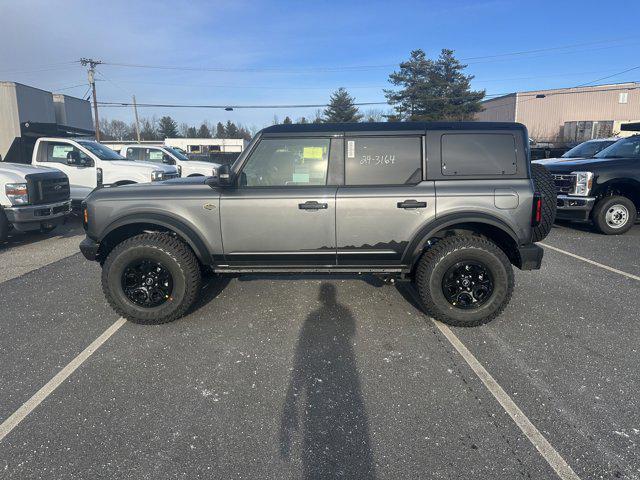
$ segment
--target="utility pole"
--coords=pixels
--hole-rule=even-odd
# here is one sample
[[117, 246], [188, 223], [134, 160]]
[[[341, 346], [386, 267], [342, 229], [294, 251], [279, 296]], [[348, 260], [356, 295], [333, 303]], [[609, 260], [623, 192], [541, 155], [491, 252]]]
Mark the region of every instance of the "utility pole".
[[95, 67], [103, 62], [96, 60], [84, 58], [80, 58], [80, 62], [82, 66], [88, 66], [88, 80], [92, 90], [93, 101], [95, 122], [95, 127], [96, 139], [99, 143], [100, 139], [99, 121], [98, 110], [96, 93], [95, 80]]
[[134, 94], [133, 96], [133, 107], [134, 111], [135, 121], [136, 134], [138, 143], [140, 143], [141, 140], [140, 135], [140, 131], [138, 115], [136, 100], [136, 98]]

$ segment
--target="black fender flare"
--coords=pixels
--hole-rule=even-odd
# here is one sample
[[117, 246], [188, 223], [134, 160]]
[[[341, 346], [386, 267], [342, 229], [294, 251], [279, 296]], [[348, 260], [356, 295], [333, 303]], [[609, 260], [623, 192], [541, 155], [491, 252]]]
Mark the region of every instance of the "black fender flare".
[[434, 236], [439, 231], [458, 224], [471, 223], [476, 223], [485, 224], [499, 229], [509, 236], [513, 240], [516, 246], [520, 243], [517, 235], [513, 229], [504, 221], [494, 216], [480, 212], [460, 212], [450, 214], [437, 218], [421, 227], [409, 243], [403, 255], [402, 264], [412, 266], [417, 262], [421, 255], [428, 240]]
[[207, 264], [211, 264], [211, 255], [207, 248], [206, 243], [198, 233], [191, 227], [179, 219], [166, 214], [148, 213], [138, 213], [124, 216], [117, 219], [107, 226], [100, 234], [98, 240], [100, 242], [116, 229], [129, 225], [140, 224], [151, 224], [160, 226], [174, 232], [188, 244], [202, 263]]

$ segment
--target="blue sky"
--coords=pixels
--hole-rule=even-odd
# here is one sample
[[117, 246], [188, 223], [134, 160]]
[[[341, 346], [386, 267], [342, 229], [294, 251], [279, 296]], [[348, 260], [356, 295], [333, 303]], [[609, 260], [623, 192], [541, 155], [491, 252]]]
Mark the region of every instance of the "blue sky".
[[[640, 65], [640, 3], [619, 1], [609, 7], [599, 1], [365, 1], [169, 1], [157, 0], [93, 2], [73, 1], [0, 0], [0, 78], [81, 97], [85, 91], [86, 73], [80, 65], [69, 63], [83, 56], [114, 63], [187, 67], [193, 70], [135, 68], [104, 65], [99, 68], [98, 96], [102, 101], [128, 101], [133, 93], [140, 102], [255, 105], [324, 103], [334, 89], [344, 85], [359, 102], [385, 101], [381, 88], [388, 87], [387, 76], [413, 49], [421, 48], [434, 58], [442, 48], [451, 48], [470, 65], [466, 72], [475, 75], [474, 87], [495, 94], [531, 89], [572, 86], [592, 81]], [[141, 116], [170, 114], [179, 122], [200, 123], [230, 120], [259, 128], [272, 122], [274, 116], [312, 117], [315, 109], [216, 110], [140, 108]], [[130, 108], [102, 108], [101, 117], [133, 120]], [[640, 69], [602, 81], [609, 82], [640, 80]], [[534, 53], [493, 57], [488, 56], [543, 49], [554, 49]], [[228, 71], [199, 71], [206, 68]], [[348, 68], [365, 65], [373, 68]]]

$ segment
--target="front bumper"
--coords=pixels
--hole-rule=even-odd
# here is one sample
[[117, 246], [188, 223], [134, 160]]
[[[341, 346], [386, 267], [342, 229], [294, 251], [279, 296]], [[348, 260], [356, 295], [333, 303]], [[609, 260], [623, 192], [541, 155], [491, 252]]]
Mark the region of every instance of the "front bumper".
[[596, 199], [593, 197], [584, 197], [564, 195], [557, 195], [557, 209], [556, 218], [563, 220], [589, 220], [591, 211], [592, 211]]
[[81, 252], [85, 258], [92, 261], [96, 260], [99, 247], [99, 244], [89, 237], [88, 236], [80, 243], [79, 247]]
[[544, 252], [543, 248], [535, 244], [529, 244], [518, 247], [518, 252], [519, 262], [516, 266], [522, 270], [535, 270], [540, 269]]
[[65, 218], [71, 211], [71, 200], [48, 204], [18, 206], [3, 208], [8, 220], [14, 227], [17, 231], [26, 231], [37, 230], [44, 226], [54, 226], [63, 223]]

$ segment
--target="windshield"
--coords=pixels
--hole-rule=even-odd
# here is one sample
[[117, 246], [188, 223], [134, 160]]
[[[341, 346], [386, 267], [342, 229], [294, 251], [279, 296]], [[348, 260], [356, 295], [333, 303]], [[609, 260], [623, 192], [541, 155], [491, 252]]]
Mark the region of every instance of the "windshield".
[[563, 154], [561, 158], [591, 158], [604, 149], [609, 146], [613, 144], [617, 140], [608, 140], [604, 141], [588, 141], [580, 144], [571, 149], [564, 154]]
[[101, 160], [124, 160], [125, 158], [109, 148], [97, 142], [93, 141], [79, 141], [78, 143], [96, 156]]
[[164, 149], [172, 154], [177, 158], [180, 160], [184, 161], [188, 161], [189, 159], [188, 157], [176, 149], [172, 147], [166, 147], [165, 145]]
[[640, 135], [636, 135], [620, 140], [595, 155], [596, 158], [640, 158]]

